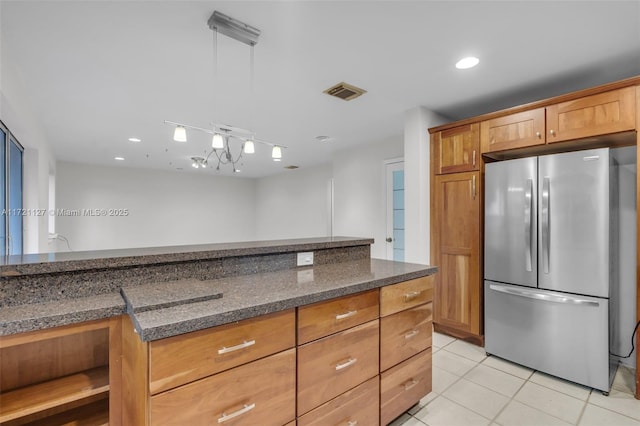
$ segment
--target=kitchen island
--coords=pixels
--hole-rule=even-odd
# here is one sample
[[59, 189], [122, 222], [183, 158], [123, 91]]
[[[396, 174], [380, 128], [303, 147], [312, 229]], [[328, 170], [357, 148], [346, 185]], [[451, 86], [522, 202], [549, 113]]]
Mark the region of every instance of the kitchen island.
[[[370, 240], [339, 237], [113, 252], [101, 257], [86, 253], [61, 255], [51, 261], [37, 255], [22, 262], [8, 258], [0, 268], [3, 278], [0, 318], [0, 342], [2, 377], [0, 423], [50, 420], [53, 425], [61, 418], [97, 418], [85, 424], [197, 424], [215, 415], [224, 424], [249, 424], [259, 418], [262, 424], [312, 424], [351, 415], [386, 423], [420, 400], [431, 388], [431, 305], [434, 267], [370, 259]], [[296, 267], [298, 252], [314, 252], [312, 266]], [[215, 393], [225, 388], [222, 383], [252, 383], [223, 391], [226, 399]], [[266, 401], [247, 402], [251, 392], [258, 390]], [[324, 371], [313, 362], [324, 357], [331, 370]], [[210, 408], [211, 397], [224, 405]], [[38, 352], [40, 360], [24, 355]], [[23, 373], [7, 374], [18, 366]]]

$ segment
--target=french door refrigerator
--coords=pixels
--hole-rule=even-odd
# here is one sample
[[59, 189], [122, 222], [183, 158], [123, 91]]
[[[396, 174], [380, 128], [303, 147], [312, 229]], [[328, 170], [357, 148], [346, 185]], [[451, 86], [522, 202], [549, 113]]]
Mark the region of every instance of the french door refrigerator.
[[609, 289], [613, 271], [610, 265], [617, 233], [615, 215], [611, 210], [615, 204], [615, 180], [609, 148], [502, 161], [485, 164], [485, 257], [484, 277], [485, 347], [486, 352], [549, 374], [606, 392], [610, 390], [609, 341]]

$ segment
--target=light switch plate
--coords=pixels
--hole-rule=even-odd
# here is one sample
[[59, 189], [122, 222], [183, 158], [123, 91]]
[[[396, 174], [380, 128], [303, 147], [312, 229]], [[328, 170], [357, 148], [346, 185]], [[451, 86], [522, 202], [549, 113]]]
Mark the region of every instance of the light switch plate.
[[301, 253], [297, 253], [297, 266], [302, 266], [313, 265], [313, 252], [299, 252]]

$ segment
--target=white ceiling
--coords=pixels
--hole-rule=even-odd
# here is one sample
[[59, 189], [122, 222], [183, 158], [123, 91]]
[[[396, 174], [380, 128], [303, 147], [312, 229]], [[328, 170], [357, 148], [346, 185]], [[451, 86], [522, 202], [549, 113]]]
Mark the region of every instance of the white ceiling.
[[[212, 121], [254, 130], [259, 138], [287, 146], [282, 163], [271, 162], [267, 147], [257, 146], [257, 154], [245, 158], [242, 176], [257, 177], [283, 172], [283, 166], [293, 164], [304, 167], [329, 161], [335, 150], [402, 137], [404, 111], [422, 105], [454, 120], [640, 74], [640, 1], [193, 1], [0, 1], [2, 61], [14, 71], [2, 75], [1, 85], [19, 84], [59, 160], [121, 166], [190, 170], [190, 156], [201, 155], [211, 144], [207, 134], [191, 132], [186, 145], [172, 141], [173, 128], [163, 123], [165, 119], [207, 128]], [[249, 47], [219, 34], [218, 39], [218, 78], [213, 78], [213, 34], [206, 22], [215, 9], [260, 29], [262, 34], [255, 48], [255, 89], [252, 97], [249, 88]], [[369, 91], [360, 98], [347, 102], [324, 95], [321, 91], [343, 80]], [[453, 64], [467, 54], [481, 58], [475, 69], [457, 70]], [[316, 142], [318, 134], [334, 137], [331, 142]], [[126, 140], [133, 136], [143, 139], [137, 145]], [[19, 82], [7, 81], [7, 75], [19, 76]], [[115, 156], [125, 156], [123, 163], [114, 161]], [[210, 169], [193, 172], [216, 173]]]

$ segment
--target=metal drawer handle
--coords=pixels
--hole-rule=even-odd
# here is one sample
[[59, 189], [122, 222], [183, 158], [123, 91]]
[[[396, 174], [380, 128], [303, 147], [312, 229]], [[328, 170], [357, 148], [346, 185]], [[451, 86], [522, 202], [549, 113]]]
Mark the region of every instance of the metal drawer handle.
[[359, 423], [358, 422], [357, 420], [350, 420], [349, 422], [348, 420], [347, 426], [355, 426]]
[[244, 407], [232, 413], [228, 414], [227, 414], [223, 412], [222, 416], [218, 418], [218, 423], [222, 423], [248, 412], [255, 408], [256, 404], [252, 403], [253, 404], [244, 404]]
[[346, 362], [342, 363], [339, 363], [335, 365], [335, 370], [337, 371], [348, 367], [356, 363], [358, 359], [354, 358], [349, 358]]
[[222, 348], [218, 350], [218, 354], [223, 354], [231, 352], [249, 347], [255, 344], [255, 340], [246, 341], [246, 340], [242, 343], [234, 346], [228, 347], [222, 347]]
[[405, 339], [410, 339], [414, 337], [418, 334], [419, 334], [419, 330], [414, 329], [414, 330], [411, 331], [405, 334]]
[[414, 387], [415, 386], [419, 383], [419, 380], [412, 379], [402, 385], [403, 386], [405, 391], [406, 391]]
[[404, 295], [405, 301], [406, 302], [408, 302], [414, 299], [419, 296], [422, 292], [423, 291], [415, 291], [407, 293]]
[[349, 311], [343, 314], [338, 314], [335, 316], [336, 320], [340, 320], [343, 319], [348, 318], [357, 314], [358, 311], [356, 310], [352, 310], [354, 311]]

